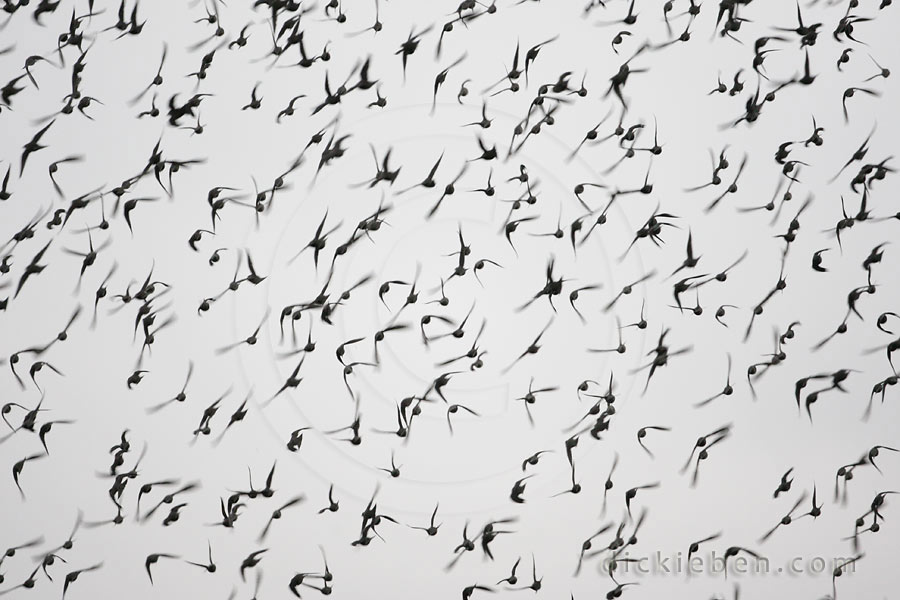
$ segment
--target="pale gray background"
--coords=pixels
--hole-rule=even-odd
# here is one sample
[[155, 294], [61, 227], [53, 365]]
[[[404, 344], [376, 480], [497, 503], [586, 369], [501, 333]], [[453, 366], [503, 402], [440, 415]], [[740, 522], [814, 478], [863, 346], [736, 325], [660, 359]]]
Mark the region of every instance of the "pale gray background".
[[[87, 162], [61, 167], [59, 179], [70, 198], [97, 187], [110, 187], [139, 170], [161, 133], [166, 158], [208, 160], [177, 175], [172, 201], [149, 179], [136, 192], [162, 198], [135, 211], [133, 238], [119, 214], [109, 232], [112, 240], [74, 299], [79, 261], [59, 251], [87, 244], [74, 230], [99, 220], [99, 206], [78, 213], [47, 254], [49, 266], [0, 317], [0, 355], [52, 339], [79, 301], [87, 307], [113, 259], [120, 263], [111, 294], [149, 271], [173, 287], [166, 298], [179, 321], [157, 337], [145, 381], [132, 392], [124, 387], [140, 348], [130, 340], [135, 304], [111, 316], [105, 301], [95, 332], [84, 316], [46, 358], [66, 376], [44, 375], [46, 417], [78, 420], [50, 433], [50, 457], [24, 467], [25, 503], [8, 478], [0, 488], [2, 546], [45, 535], [50, 549], [65, 539], [80, 507], [89, 521], [113, 517], [106, 480], [97, 477], [122, 429], [129, 428], [136, 451], [148, 444], [139, 479], [126, 492], [127, 525], [79, 531], [75, 550], [28, 597], [57, 597], [64, 572], [103, 560], [104, 570], [79, 578], [70, 597], [226, 597], [237, 584], [239, 598], [252, 597], [253, 583], [241, 584], [237, 570], [273, 508], [299, 492], [308, 498], [276, 524], [266, 542], [261, 598], [287, 597], [286, 584], [292, 573], [320, 569], [317, 543], [325, 546], [335, 578], [334, 597], [457, 597], [462, 586], [504, 578], [516, 557], [524, 556], [521, 577], [528, 584], [529, 554], [534, 551], [547, 598], [594, 597], [615, 585], [592, 567], [572, 578], [581, 542], [598, 527], [603, 481], [616, 451], [621, 458], [607, 518], [621, 519], [624, 489], [660, 480], [662, 488], [640, 493], [635, 505], [649, 509], [635, 554], [685, 552], [692, 541], [723, 530], [715, 550], [742, 544], [766, 554], [776, 568], [789, 558], [851, 556], [846, 536], [875, 493], [897, 486], [898, 456], [882, 455], [883, 476], [868, 467], [857, 470], [847, 508], [832, 503], [833, 472], [877, 444], [898, 444], [896, 389], [866, 424], [860, 421], [871, 386], [890, 373], [882, 352], [865, 354], [892, 339], [874, 329], [877, 313], [898, 308], [894, 246], [875, 270], [878, 293], [860, 300], [866, 323], [850, 317], [850, 333], [815, 354], [808, 349], [841, 322], [848, 290], [866, 282], [859, 265], [874, 244], [894, 239], [895, 223], [860, 224], [846, 234], [843, 256], [828, 233], [840, 216], [840, 193], [857, 206], [843, 182], [825, 183], [877, 123], [868, 159], [889, 157], [896, 131], [896, 77], [872, 83], [884, 96], [853, 98], [850, 125], [844, 125], [839, 101], [843, 89], [875, 73], [867, 52], [889, 68], [898, 51], [896, 10], [865, 1], [858, 13], [879, 18], [856, 28], [862, 40], [842, 75], [833, 68], [841, 48], [830, 36], [844, 6], [804, 8], [805, 20], [826, 23], [812, 54], [815, 86], [784, 90], [754, 127], [719, 128], [741, 114], [744, 98], [705, 94], [752, 60], [752, 40], [774, 25], [793, 26], [795, 7], [789, 2], [756, 1], [745, 12], [744, 46], [713, 36], [716, 6], [705, 2], [690, 43], [637, 58], [626, 91], [631, 103], [626, 123], [648, 124], [638, 146], [649, 146], [655, 116], [664, 153], [652, 162], [653, 196], [622, 196], [605, 224], [574, 257], [567, 243], [525, 234], [550, 231], [583, 213], [570, 191], [577, 182], [602, 180], [619, 188], [640, 187], [648, 163], [644, 152], [607, 177], [598, 175], [621, 155], [614, 142], [586, 151], [570, 164], [564, 157], [616, 102], [602, 99], [608, 79], [642, 39], [665, 40], [660, 1], [639, 1], [639, 23], [617, 57], [608, 45], [618, 26], [598, 28], [593, 24], [626, 13], [621, 1], [584, 19], [579, 1], [510, 5], [446, 36], [441, 60], [433, 58], [437, 32], [454, 3], [382, 2], [383, 33], [346, 37], [372, 23], [372, 3], [345, 3], [349, 24], [322, 21], [322, 9], [304, 17], [308, 52], [331, 40], [332, 61], [308, 70], [269, 68], [266, 18], [239, 1], [220, 8], [229, 40], [248, 22], [256, 23], [246, 50], [219, 50], [204, 86], [202, 137], [135, 117], [129, 100], [155, 73], [163, 40], [169, 44], [161, 108], [173, 92], [188, 97], [202, 52], [184, 49], [210, 33], [201, 5], [142, 2], [145, 33], [113, 42], [112, 32], [102, 33], [89, 53], [82, 88], [105, 104], [91, 107], [93, 122], [76, 115], [59, 119], [45, 138], [51, 148], [34, 155], [0, 215], [0, 238], [5, 239], [41, 209], [64, 206], [47, 181], [46, 164], [70, 154], [86, 154]], [[391, 319], [371, 285], [357, 292], [331, 328], [313, 320], [318, 350], [306, 360], [302, 386], [261, 409], [294, 366], [280, 359], [277, 320], [269, 320], [259, 345], [217, 357], [212, 350], [249, 335], [267, 309], [314, 298], [325, 279], [306, 255], [288, 267], [287, 261], [308, 241], [327, 206], [330, 222], [344, 221], [329, 250], [392, 189], [348, 189], [373, 174], [369, 143], [403, 167], [396, 189], [418, 182], [442, 150], [441, 186], [479, 152], [467, 123], [480, 119], [480, 91], [504, 75], [518, 39], [524, 49], [559, 33], [560, 38], [542, 50], [529, 78], [549, 82], [568, 70], [576, 87], [586, 71], [589, 96], [559, 110], [557, 122], [505, 163], [494, 163], [495, 200], [458, 192], [428, 224], [421, 217], [437, 196], [421, 190], [394, 199], [388, 226], [342, 261], [334, 278], [337, 291], [371, 271], [380, 280], [410, 278], [422, 262], [421, 286], [431, 292], [453, 267], [458, 222], [476, 257], [495, 258], [504, 268], [452, 283], [450, 313], [460, 319], [477, 297], [470, 333], [485, 318], [486, 367], [447, 386], [447, 397], [478, 409], [483, 419], [459, 418], [451, 439], [439, 406], [427, 408], [407, 445], [368, 430], [395, 427], [394, 402], [425, 390], [439, 360], [468, 350], [471, 337], [423, 351], [416, 332], [387, 338], [380, 371], [358, 370], [365, 441], [359, 449], [314, 432], [293, 456], [283, 448], [291, 430], [307, 424], [323, 431], [347, 425], [354, 411], [332, 351], [346, 338], [370, 336], [351, 356], [369, 361], [372, 334]], [[309, 119], [327, 68], [334, 86], [369, 52], [389, 108], [365, 110], [371, 98], [355, 92], [342, 102], [340, 132], [352, 133], [348, 153], [310, 184], [318, 152], [311, 152], [255, 228], [250, 210], [228, 206], [216, 234], [194, 255], [185, 244], [193, 230], [210, 225], [206, 191], [224, 184], [252, 194], [251, 175], [264, 187], [284, 170], [310, 137], [338, 113], [332, 107]], [[671, 284], [659, 276], [607, 314], [599, 310], [612, 294], [653, 267], [666, 276], [682, 261], [688, 222], [702, 260], [699, 272], [715, 273], [749, 248], [749, 257], [724, 284], [701, 288], [702, 319], [671, 310]], [[604, 381], [615, 371], [619, 411], [602, 443], [584, 436], [575, 455], [584, 493], [548, 499], [568, 486], [562, 430], [588, 410], [573, 391], [585, 377]], [[27, 89], [2, 116], [2, 155], [17, 173], [20, 148], [38, 128], [32, 121], [58, 110], [69, 75], [42, 64], [34, 69], [42, 90]], [[519, 315], [511, 310], [541, 286], [547, 255], [556, 255], [559, 274], [605, 288], [581, 297], [589, 325], [582, 327], [563, 297], [543, 350], [505, 375], [500, 372], [531, 340], [553, 314], [543, 300]], [[864, 537], [865, 559], [839, 590], [853, 598], [883, 598], [898, 584], [891, 500], [882, 534]], [[810, 135], [812, 114], [825, 129], [823, 148], [797, 148], [792, 156], [811, 163], [775, 227], [769, 213], [736, 214], [734, 207], [765, 204], [781, 175], [772, 157], [780, 142]], [[40, 28], [21, 12], [0, 32], [4, 81], [18, 74], [26, 55], [50, 52], [72, 9], [66, 4]], [[131, 522], [139, 482], [168, 477], [204, 483], [173, 527]], [[541, 221], [520, 229], [518, 260], [498, 232], [517, 187], [501, 184], [523, 163], [539, 183]], [[516, 515], [516, 534], [496, 541], [494, 564], [470, 553], [450, 574], [443, 571], [463, 525]], [[379, 508], [401, 521], [422, 525], [440, 500], [441, 535], [433, 539], [399, 525], [379, 527], [388, 542], [352, 549], [364, 503], [380, 482]], [[781, 234], [807, 192], [816, 196], [787, 262], [788, 290], [771, 301], [746, 345], [742, 340], [750, 309], [777, 280]], [[628, 597], [698, 598], [732, 591], [722, 576], [669, 576], [636, 578]], [[709, 178], [708, 149], [730, 145], [728, 183], [744, 151], [751, 157], [739, 187], [711, 216], [701, 213], [715, 190], [686, 195], [681, 190]], [[258, 485], [277, 458], [276, 498], [253, 502], [233, 531], [205, 526], [218, 520], [218, 498], [246, 486], [248, 465]], [[741, 578], [743, 597], [821, 597], [832, 590], [829, 574]], [[846, 395], [826, 394], [816, 406], [814, 427], [793, 406], [793, 381], [803, 375], [854, 367]], [[208, 438], [189, 444], [204, 406], [234, 385], [214, 423], [219, 429], [250, 388], [255, 392], [250, 415], [215, 448]], [[694, 348], [658, 374], [642, 397], [643, 375], [631, 376], [663, 324], [672, 327], [671, 346]], [[786, 363], [761, 378], [753, 401], [743, 373], [771, 349], [773, 329], [801, 320]], [[266, 283], [227, 295], [202, 317], [195, 316], [199, 301], [224, 289], [234, 272], [235, 249], [248, 247]], [[735, 430], [703, 466], [696, 490], [678, 471], [697, 436], [727, 423]], [[504, 148], [533, 91], [488, 99], [494, 126], [484, 136]], [[621, 263], [618, 258], [656, 204], [682, 218], [661, 249], [643, 242]], [[802, 519], [760, 546], [756, 541], [814, 482], [826, 504], [820, 520]], [[220, 568], [215, 577], [181, 563], [159, 563], [152, 588], [142, 568], [147, 553], [168, 551], [202, 563], [210, 539]], [[584, 348], [616, 345], [615, 318], [635, 322], [645, 296], [649, 339], [629, 328], [625, 356], [586, 354]], [[551, 447], [528, 485], [528, 504], [514, 507], [507, 498], [524, 456]], [[437, 23], [411, 60], [405, 86], [395, 51], [410, 31]], [[803, 66], [795, 44], [766, 59], [772, 79], [790, 78]], [[180, 390], [189, 358], [198, 365], [185, 403], [148, 417], [144, 410]], [[518, 402], [533, 375], [537, 386], [561, 385], [533, 406], [538, 427], [531, 429]], [[435, 116], [429, 116], [433, 76], [465, 51], [469, 58], [450, 73]], [[0, 445], [7, 466], [40, 447], [34, 437], [18, 434]], [[874, 216], [896, 212], [896, 184], [878, 181], [871, 196]], [[734, 358], [735, 394], [698, 411], [693, 403], [722, 389], [728, 351]], [[40, 398], [33, 386], [22, 392], [4, 366], [1, 396], [31, 406]], [[6, 588], [23, 580], [32, 569], [30, 555], [5, 562]], [[671, 425], [673, 432], [647, 436], [655, 461], [636, 446], [635, 431], [645, 425]], [[771, 499], [779, 476], [793, 466], [796, 479], [790, 498]], [[276, 127], [274, 116], [297, 93], [308, 93], [296, 115]], [[489, 166], [473, 162], [459, 188], [482, 187]], [[91, 31], [113, 24], [117, 5], [100, 2]], [[15, 250], [19, 269], [48, 237], [41, 224], [38, 239]], [[331, 481], [341, 502], [340, 513], [318, 516]], [[809, 270], [811, 253], [825, 246], [829, 274]], [[724, 329], [711, 318], [717, 305], [735, 303]], [[241, 112], [258, 80], [264, 108]], [[404, 476], [385, 480], [392, 447]], [[473, 79], [465, 106], [455, 104], [461, 80]], [[231, 247], [213, 269], [205, 261], [216, 247]], [[606, 201], [596, 190], [585, 195], [595, 207]], [[310, 320], [302, 318], [297, 335], [304, 340]], [[757, 79], [745, 70], [746, 93]], [[405, 318], [417, 324], [421, 306]], [[404, 291], [389, 296], [397, 308]]]

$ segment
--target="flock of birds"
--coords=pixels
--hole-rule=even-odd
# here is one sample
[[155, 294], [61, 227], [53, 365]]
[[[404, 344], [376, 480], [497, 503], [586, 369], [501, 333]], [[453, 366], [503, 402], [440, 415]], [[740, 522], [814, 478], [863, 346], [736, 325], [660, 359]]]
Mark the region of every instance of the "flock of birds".
[[[714, 548], [726, 565], [765, 558], [773, 539], [791, 537], [803, 552], [830, 518], [842, 532], [843, 559], [829, 564], [825, 579], [802, 578], [805, 597], [837, 599], [843, 588], [872, 581], [840, 577], [865, 566], [888, 529], [900, 444], [893, 426], [900, 310], [892, 242], [900, 217], [890, 189], [895, 171], [888, 125], [870, 117], [890, 102], [891, 56], [875, 50], [896, 19], [891, 0], [820, 0], [786, 7], [790, 22], [771, 18], [772, 4], [754, 0], [593, 0], [577, 9], [549, 0], [464, 0], [460, 3], [332, 0], [202, 0], [179, 7], [130, 0], [3, 0], [0, 35], [0, 178], [0, 358], [4, 514], [0, 537], [0, 596], [75, 598], [125, 588], [134, 596], [195, 580], [205, 596], [256, 599], [329, 595], [352, 589], [366, 551], [401, 552], [435, 598], [526, 592], [563, 597], [640, 597], [643, 581], [635, 572], [647, 532], [675, 526], [658, 517], [677, 492], [703, 497], [758, 468], [772, 483], [742, 508], [709, 508], [727, 519], [680, 542], [688, 560]], [[811, 469], [761, 456], [728, 464], [737, 442], [764, 446], [777, 430], [838, 435], [858, 420], [860, 451], [835, 465], [820, 457], [834, 482], [817, 481]], [[454, 461], [471, 463], [504, 493], [457, 503], [445, 485], [419, 487], [406, 504], [383, 497], [407, 478], [454, 467]], [[527, 535], [556, 527], [552, 514], [578, 530], [581, 545], [564, 546]], [[708, 165], [686, 123], [709, 123], [720, 108], [733, 116], [709, 126]], [[367, 465], [342, 477], [315, 465], [325, 455]], [[370, 595], [403, 595], [392, 575], [366, 581]], [[75, 520], [70, 530], [47, 530], [46, 510]], [[768, 412], [772, 429], [741, 429], [749, 415]], [[751, 524], [759, 536], [744, 539], [725, 529], [736, 519]], [[553, 15], [568, 10], [581, 34], [554, 27]], [[144, 560], [126, 571], [121, 562], [139, 546]], [[306, 464], [316, 476], [287, 476], [290, 464]], [[277, 446], [260, 442], [261, 426], [275, 432]], [[322, 539], [307, 535], [313, 523], [328, 523]], [[441, 562], [434, 570], [427, 545], [440, 546]], [[683, 68], [684, 90], [664, 80]], [[83, 498], [63, 500], [63, 480]], [[216, 475], [191, 475], [192, 460]]]

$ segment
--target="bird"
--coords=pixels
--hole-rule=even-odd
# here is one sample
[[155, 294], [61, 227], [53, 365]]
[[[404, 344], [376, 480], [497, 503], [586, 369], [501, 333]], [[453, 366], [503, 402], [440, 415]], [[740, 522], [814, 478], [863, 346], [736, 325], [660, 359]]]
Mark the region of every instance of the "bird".
[[43, 137], [55, 122], [55, 118], [38, 131], [27, 144], [23, 147], [23, 151], [21, 156], [20, 171], [20, 176], [24, 174], [24, 170], [28, 159], [34, 153], [46, 148], [48, 147], [40, 143]]
[[149, 579], [152, 585], [154, 583], [151, 569], [152, 565], [156, 564], [161, 558], [171, 559], [176, 560], [180, 558], [176, 555], [165, 553], [154, 553], [147, 556], [145, 560], [145, 569], [147, 573]]

